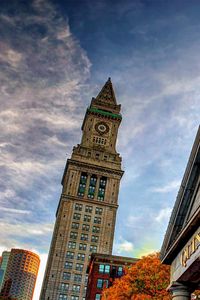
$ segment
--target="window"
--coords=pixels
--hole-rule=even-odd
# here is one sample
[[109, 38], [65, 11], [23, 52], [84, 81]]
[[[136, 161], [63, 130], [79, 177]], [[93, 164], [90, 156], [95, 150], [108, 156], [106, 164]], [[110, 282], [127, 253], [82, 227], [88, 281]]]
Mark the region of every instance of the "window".
[[87, 174], [83, 172], [81, 174], [79, 186], [78, 191], [78, 196], [83, 197], [85, 193], [86, 184], [87, 180]]
[[63, 279], [66, 280], [70, 280], [71, 276], [71, 273], [65, 272], [63, 274]]
[[96, 236], [92, 235], [91, 240], [91, 242], [98, 242], [98, 236]]
[[85, 231], [89, 231], [90, 227], [88, 224], [83, 224], [82, 226], [82, 230]]
[[107, 178], [105, 177], [101, 177], [100, 180], [98, 194], [98, 200], [102, 201], [104, 200], [105, 192]]
[[87, 245], [85, 244], [80, 243], [79, 246], [79, 250], [84, 250], [85, 251], [87, 247]]
[[97, 288], [100, 289], [104, 288], [105, 286], [107, 289], [108, 285], [108, 280], [100, 279], [98, 279], [97, 282]]
[[82, 232], [81, 237], [80, 239], [85, 241], [88, 240], [88, 234], [83, 234]]
[[75, 210], [82, 211], [82, 209], [83, 205], [81, 204], [75, 203]]
[[98, 207], [96, 207], [95, 212], [95, 214], [103, 215], [102, 214], [103, 209]]
[[90, 246], [90, 252], [97, 252], [97, 246], [91, 245]]
[[79, 229], [79, 223], [74, 223], [73, 221], [72, 225], [72, 229]]
[[76, 263], [76, 270], [78, 271], [82, 271], [83, 269], [83, 264]]
[[95, 300], [101, 300], [101, 294], [96, 294], [95, 296]]
[[118, 273], [117, 271], [118, 276], [122, 276], [123, 274], [123, 267], [119, 266], [121, 267], [118, 267]]
[[74, 281], [77, 282], [81, 282], [82, 280], [82, 275], [80, 274], [74, 274]]
[[92, 208], [93, 210], [92, 206], [90, 206], [86, 205], [85, 209], [85, 213], [86, 212], [92, 213]]
[[74, 252], [68, 251], [67, 250], [66, 257], [68, 259], [74, 259]]
[[100, 227], [96, 226], [93, 226], [92, 231], [94, 233], [99, 233], [100, 231]]
[[84, 215], [84, 222], [90, 222], [91, 220], [91, 216], [89, 215]]
[[68, 248], [73, 249], [77, 248], [76, 247], [76, 242], [69, 241], [68, 246]]
[[73, 218], [75, 220], [80, 220], [81, 216], [82, 215], [78, 213], [74, 213]]
[[101, 217], [94, 217], [94, 223], [99, 224], [101, 224]]
[[78, 233], [76, 232], [70, 232], [70, 238], [73, 239], [77, 239]]
[[100, 264], [99, 267], [99, 273], [105, 274], [109, 274], [110, 272], [110, 265]]
[[74, 292], [80, 292], [80, 285], [73, 285], [72, 290]]
[[60, 294], [58, 299], [61, 300], [67, 300], [67, 296], [68, 295]]
[[61, 283], [60, 288], [61, 291], [68, 291], [69, 288], [69, 284], [67, 283]]
[[79, 300], [79, 296], [76, 296], [72, 295], [71, 298], [71, 300]]
[[88, 274], [86, 274], [85, 277], [85, 283], [87, 286], [88, 278]]
[[65, 268], [68, 269], [72, 269], [73, 263], [71, 262], [65, 262]]
[[79, 253], [77, 255], [77, 260], [79, 260], [84, 261], [85, 259], [85, 254]]
[[90, 178], [90, 182], [88, 192], [88, 198], [93, 199], [95, 194], [96, 185], [97, 179], [96, 175], [92, 175]]
[[105, 138], [94, 136], [93, 138], [93, 142], [99, 145], [106, 145], [107, 140]]
[[110, 265], [105, 265], [105, 269], [104, 273], [107, 274], [111, 273], [110, 272]]

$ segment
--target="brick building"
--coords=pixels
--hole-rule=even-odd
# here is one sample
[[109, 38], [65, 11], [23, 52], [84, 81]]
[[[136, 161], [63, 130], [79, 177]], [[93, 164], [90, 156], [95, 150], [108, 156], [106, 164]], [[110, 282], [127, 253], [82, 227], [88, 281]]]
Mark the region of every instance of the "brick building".
[[88, 276], [88, 284], [87, 289], [86, 300], [100, 300], [103, 288], [111, 286], [116, 278], [123, 276], [125, 271], [125, 267], [127, 267], [135, 263], [138, 259], [127, 257], [117, 256], [113, 255], [99, 254], [92, 254], [90, 262], [87, 270]]

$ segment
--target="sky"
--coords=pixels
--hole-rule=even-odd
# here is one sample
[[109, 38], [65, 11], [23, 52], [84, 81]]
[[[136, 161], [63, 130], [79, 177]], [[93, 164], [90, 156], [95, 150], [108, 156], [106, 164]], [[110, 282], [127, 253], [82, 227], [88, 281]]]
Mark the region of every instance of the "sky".
[[122, 166], [125, 173], [121, 182], [119, 197], [119, 206], [114, 241], [113, 254], [135, 257], [139, 257], [160, 249], [176, 197], [199, 124], [200, 97], [200, 0], [115, 0], [99, 0], [95, 1], [83, 0], [1, 0], [0, 19], [0, 151], [0, 252], [15, 247], [32, 250], [41, 256], [41, 265], [33, 300], [38, 300], [43, 275], [55, 220], [55, 215], [61, 191], [61, 182], [66, 160], [71, 154], [72, 147], [81, 141], [81, 127], [86, 109], [92, 98], [96, 96], [108, 78], [111, 77], [118, 103], [122, 105], [122, 123], [119, 131], [117, 149], [123, 160]]

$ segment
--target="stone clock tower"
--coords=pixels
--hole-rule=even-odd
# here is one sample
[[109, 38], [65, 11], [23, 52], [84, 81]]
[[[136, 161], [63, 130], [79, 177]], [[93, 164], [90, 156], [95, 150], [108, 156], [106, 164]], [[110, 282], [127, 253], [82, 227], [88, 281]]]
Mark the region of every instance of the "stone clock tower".
[[84, 300], [87, 283], [86, 269], [90, 258], [91, 253], [96, 252], [104, 254], [111, 254], [112, 250], [117, 208], [118, 208], [118, 195], [120, 182], [123, 172], [121, 169], [121, 158], [116, 151], [116, 144], [118, 129], [122, 118], [120, 114], [120, 105], [117, 104], [114, 92], [110, 78], [109, 78], [96, 98], [92, 98], [91, 104], [87, 110], [82, 125], [82, 139], [80, 144], [73, 148], [72, 156], [67, 161], [62, 180], [63, 187], [57, 211], [54, 231], [49, 254], [40, 300]]

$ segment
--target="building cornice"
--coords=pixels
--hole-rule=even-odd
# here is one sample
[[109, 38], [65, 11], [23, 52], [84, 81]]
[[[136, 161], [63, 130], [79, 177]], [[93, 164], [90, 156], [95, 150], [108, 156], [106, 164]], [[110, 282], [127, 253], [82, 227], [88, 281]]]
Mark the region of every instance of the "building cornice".
[[170, 219], [163, 243], [161, 250], [161, 260], [165, 263], [170, 263], [177, 254], [188, 237], [194, 233], [196, 229], [199, 224], [199, 217], [200, 219], [199, 211], [199, 207], [191, 218], [192, 219], [187, 220], [188, 212], [194, 199], [195, 189], [198, 182], [200, 170], [200, 126], [199, 128], [195, 140], [187, 165], [182, 181], [177, 197]]

